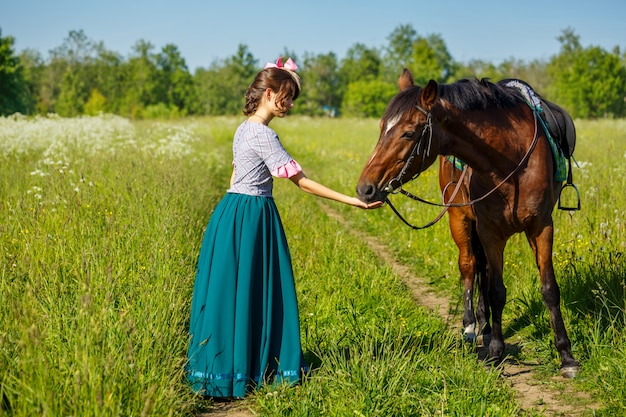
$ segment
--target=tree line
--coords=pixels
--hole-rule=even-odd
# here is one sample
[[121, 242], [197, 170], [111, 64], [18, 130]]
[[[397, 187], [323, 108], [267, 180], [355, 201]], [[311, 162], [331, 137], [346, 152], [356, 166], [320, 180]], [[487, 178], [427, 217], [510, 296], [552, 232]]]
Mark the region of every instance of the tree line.
[[[189, 115], [241, 115], [245, 90], [259, 69], [259, 62], [245, 45], [240, 45], [233, 55], [191, 72], [176, 45], [168, 44], [158, 50], [147, 40], [137, 40], [128, 58], [108, 49], [102, 43], [90, 40], [82, 30], [71, 31], [60, 46], [50, 51], [45, 59], [37, 50], [27, 49], [16, 55], [13, 36], [3, 36], [0, 29], [0, 116], [18, 112], [26, 115], [54, 113], [67, 117], [113, 113], [134, 119], [179, 117]], [[293, 112], [314, 116], [338, 114], [359, 117], [380, 117], [387, 103], [397, 91], [396, 80], [404, 67], [411, 70], [418, 85], [425, 85], [431, 78], [446, 84], [464, 78], [488, 78], [495, 81], [505, 78], [519, 78], [529, 82], [538, 93], [564, 107], [576, 118], [626, 117], [626, 56], [617, 45], [611, 52], [597, 46], [583, 47], [577, 34], [570, 28], [564, 29], [559, 37], [560, 51], [547, 60], [524, 61], [512, 58], [497, 65], [483, 60], [457, 61], [450, 54], [443, 38], [437, 34], [422, 36], [410, 25], [400, 25], [391, 32], [384, 47], [373, 48], [361, 43], [355, 43], [341, 60], [335, 53], [298, 55], [285, 49], [282, 55], [293, 58], [298, 63], [305, 88]]]

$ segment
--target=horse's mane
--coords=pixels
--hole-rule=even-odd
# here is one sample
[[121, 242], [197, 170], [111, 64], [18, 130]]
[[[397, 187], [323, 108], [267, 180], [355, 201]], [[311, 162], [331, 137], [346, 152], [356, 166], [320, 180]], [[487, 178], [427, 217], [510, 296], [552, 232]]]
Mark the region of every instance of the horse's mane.
[[[484, 110], [490, 107], [509, 108], [520, 104], [522, 100], [516, 90], [504, 87], [501, 83], [496, 84], [485, 78], [481, 79], [463, 79], [451, 84], [439, 84], [439, 96], [461, 111]], [[385, 113], [386, 116], [391, 116], [404, 111], [408, 108], [414, 106], [416, 102], [416, 98], [421, 94], [422, 87], [414, 86], [400, 92], [390, 103]]]
[[485, 78], [481, 79], [464, 79], [451, 84], [440, 84], [439, 93], [442, 98], [448, 101], [457, 108], [464, 111], [471, 110], [483, 110], [490, 107], [508, 108], [518, 105], [522, 101], [516, 90], [504, 87], [499, 84], [495, 84]]

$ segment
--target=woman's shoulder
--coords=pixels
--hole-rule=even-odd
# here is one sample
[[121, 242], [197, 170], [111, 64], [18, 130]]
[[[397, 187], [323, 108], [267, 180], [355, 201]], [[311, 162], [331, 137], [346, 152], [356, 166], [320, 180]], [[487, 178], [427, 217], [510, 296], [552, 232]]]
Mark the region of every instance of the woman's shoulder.
[[236, 136], [242, 136], [251, 139], [251, 138], [264, 139], [269, 137], [278, 139], [278, 137], [275, 131], [270, 127], [260, 123], [252, 122], [245, 120], [239, 126], [236, 131]]

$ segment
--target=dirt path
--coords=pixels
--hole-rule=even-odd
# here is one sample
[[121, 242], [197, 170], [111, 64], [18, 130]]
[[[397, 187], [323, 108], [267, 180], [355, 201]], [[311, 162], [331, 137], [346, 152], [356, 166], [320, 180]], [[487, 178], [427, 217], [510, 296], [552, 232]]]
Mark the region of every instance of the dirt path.
[[[564, 416], [569, 417], [580, 417], [593, 414], [593, 410], [599, 408], [585, 393], [575, 390], [571, 381], [556, 375], [548, 381], [537, 380], [534, 376], [534, 369], [539, 365], [535, 363], [521, 363], [509, 358], [503, 361], [502, 368], [502, 374], [506, 381], [517, 392], [517, 399], [524, 414], [533, 415], [539, 414], [548, 417]], [[391, 252], [374, 237], [356, 231], [349, 227], [343, 217], [324, 203], [320, 203], [324, 211], [371, 248], [373, 252], [382, 258], [403, 281], [410, 290], [416, 303], [436, 312], [442, 317], [454, 328], [461, 330], [461, 316], [451, 309], [450, 300], [435, 293], [429, 284], [423, 279], [413, 275], [408, 267], [396, 261]], [[196, 417], [251, 417], [255, 415], [245, 403], [218, 403], [212, 412], [203, 414]], [[478, 345], [478, 359], [483, 359], [488, 355], [487, 347]], [[506, 340], [507, 350], [516, 345], [514, 341]]]
[[208, 412], [197, 415], [196, 417], [253, 417], [257, 415], [252, 412], [248, 406], [243, 403], [237, 402], [227, 402], [225, 403], [215, 403], [213, 410]]

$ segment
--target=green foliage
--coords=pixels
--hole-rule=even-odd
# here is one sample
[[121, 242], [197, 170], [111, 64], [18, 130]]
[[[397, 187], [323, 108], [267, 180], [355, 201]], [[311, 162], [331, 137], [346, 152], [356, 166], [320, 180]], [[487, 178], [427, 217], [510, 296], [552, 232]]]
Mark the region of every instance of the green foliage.
[[548, 66], [548, 73], [553, 81], [548, 87], [548, 91], [552, 99], [570, 111], [573, 117], [586, 118], [611, 117], [620, 117], [626, 115], [626, 108], [624, 100], [626, 96], [626, 67], [622, 59], [616, 54], [607, 52], [598, 47], [582, 48], [578, 37], [570, 30], [566, 30], [560, 38], [562, 44], [560, 54], [553, 59]]
[[162, 102], [157, 104], [147, 106], [140, 111], [136, 115], [137, 118], [146, 119], [174, 119], [182, 117], [183, 115], [177, 106], [168, 106]]
[[2, 37], [2, 33], [0, 29], [0, 116], [12, 114], [17, 112], [22, 113], [29, 113], [30, 101], [28, 95], [27, 84], [24, 77], [24, 72], [19, 60], [15, 55], [13, 48], [14, 42], [14, 38], [10, 37]]
[[388, 65], [384, 72], [386, 81], [395, 83], [403, 68], [411, 69], [417, 85], [426, 85], [431, 78], [439, 82], [450, 82], [456, 76], [457, 66], [449, 52], [442, 37], [436, 34], [420, 37], [411, 25], [401, 25], [394, 30], [388, 38], [390, 45], [386, 48]]
[[418, 37], [413, 44], [411, 62], [406, 66], [413, 71], [415, 78], [415, 82], [419, 85], [426, 85], [431, 78], [440, 82], [448, 82], [454, 71], [455, 65], [451, 56], [448, 51], [442, 38], [438, 35], [431, 35], [427, 37]]
[[157, 69], [157, 74], [156, 95], [160, 98], [159, 103], [175, 107], [182, 111], [186, 110], [192, 113], [195, 111], [198, 104], [193, 83], [192, 77], [189, 73], [184, 59], [175, 45], [169, 44], [164, 46], [161, 53], [156, 57]]
[[84, 112], [86, 115], [95, 116], [101, 113], [105, 113], [107, 109], [107, 104], [106, 97], [99, 92], [97, 88], [94, 88], [91, 93], [87, 102], [84, 108]]
[[389, 82], [394, 83], [396, 82], [403, 69], [411, 63], [412, 49], [414, 43], [417, 36], [416, 30], [410, 25], [398, 25], [387, 38], [388, 44], [385, 48], [385, 66], [383, 70], [384, 79]]
[[357, 43], [347, 51], [346, 56], [342, 62], [339, 73], [343, 84], [347, 85], [353, 82], [360, 81], [370, 81], [379, 79], [382, 64], [380, 56], [377, 50], [369, 48], [363, 44]]
[[487, 78], [494, 81], [505, 78], [503, 73], [497, 66], [490, 62], [476, 59], [472, 59], [465, 64], [460, 66], [457, 75], [461, 78], [476, 78], [478, 79]]
[[433, 79], [441, 82], [443, 69], [440, 65], [434, 49], [428, 45], [428, 43], [425, 38], [420, 38], [414, 44], [412, 61], [408, 66], [414, 75], [416, 84], [423, 86], [427, 84], [430, 79]]
[[60, 116], [69, 117], [77, 116], [83, 113], [83, 110], [85, 102], [83, 91], [85, 88], [84, 79], [74, 72], [71, 67], [68, 67], [65, 74], [61, 88], [61, 92], [56, 103], [55, 110]]
[[320, 115], [327, 115], [333, 109], [339, 109], [342, 101], [342, 97], [344, 89], [338, 73], [338, 60], [334, 53], [312, 56], [306, 55], [304, 59], [301, 75], [303, 82], [303, 90], [294, 109], [294, 113], [302, 113], [315, 116]]
[[133, 53], [122, 71], [123, 73], [123, 83], [125, 92], [120, 101], [120, 113], [125, 116], [136, 118], [141, 117], [144, 107], [158, 104], [157, 93], [158, 77], [156, 60], [156, 56], [153, 52], [154, 46], [150, 43], [144, 40], [140, 40], [133, 46]]
[[[25, 51], [17, 58], [13, 56], [12, 38], [1, 38], [0, 69], [11, 76], [0, 84], [4, 91], [0, 98], [26, 114], [40, 114], [55, 113], [66, 116], [82, 115], [91, 110], [85, 108], [94, 88], [107, 98], [107, 111], [132, 118], [140, 118], [156, 109], [174, 109], [178, 115], [240, 115], [246, 89], [259, 69], [258, 62], [246, 45], [240, 45], [232, 56], [214, 62], [206, 68], [197, 68], [192, 76], [176, 44], [167, 44], [159, 52], [146, 40], [137, 41], [128, 59], [106, 48], [102, 43], [89, 40], [83, 31], [70, 31], [62, 45], [52, 50], [48, 59], [44, 60], [32, 51]], [[496, 81], [505, 78], [520, 78], [530, 83], [539, 93], [570, 110], [575, 117], [623, 117], [626, 113], [626, 60], [617, 47], [610, 52], [597, 47], [582, 48], [578, 37], [572, 29], [565, 29], [559, 39], [562, 45], [560, 53], [547, 60], [535, 60], [527, 63], [512, 58], [498, 64], [475, 59], [462, 63], [452, 57], [442, 36], [438, 34], [420, 35], [410, 24], [397, 26], [387, 38], [388, 44], [376, 48], [358, 42], [347, 50], [346, 56], [340, 59], [333, 53], [312, 54], [304, 53], [304, 60], [299, 62], [304, 90], [293, 113], [314, 116], [344, 114], [349, 116], [381, 114], [372, 103], [356, 104], [353, 83], [359, 82], [358, 88], [371, 86], [374, 90], [366, 95], [368, 99], [380, 93], [379, 89], [382, 84], [395, 84], [404, 67], [413, 72], [417, 85], [425, 85], [431, 78], [446, 84], [466, 77], [487, 78]], [[284, 50], [283, 56], [298, 57], [293, 51]], [[262, 61], [271, 61], [278, 57], [265, 57]]]
[[226, 60], [222, 63], [216, 63], [208, 70], [199, 69], [196, 73], [195, 79], [203, 113], [214, 115], [228, 115], [241, 114], [244, 104], [244, 96], [257, 71], [256, 65], [257, 61], [253, 57], [246, 46], [240, 45], [236, 55]]
[[54, 109], [55, 112], [62, 116], [71, 117], [83, 114], [84, 106], [92, 89], [93, 83], [93, 78], [89, 75], [91, 67], [93, 66], [95, 49], [93, 42], [87, 38], [86, 34], [82, 31], [71, 31], [63, 44], [52, 52], [53, 56], [59, 59], [62, 70], [60, 85], [60, 91]]
[[357, 81], [349, 84], [344, 97], [344, 101], [342, 109], [346, 116], [367, 117], [381, 117], [389, 101], [397, 92], [397, 87], [381, 80], [374, 80], [372, 81]]
[[19, 54], [19, 60], [23, 71], [24, 83], [26, 91], [25, 95], [27, 99], [27, 104], [25, 114], [30, 114], [34, 112], [40, 112], [38, 108], [40, 103], [36, 100], [41, 100], [38, 89], [42, 83], [42, 79], [44, 67], [41, 55], [36, 51], [30, 49], [26, 49]]

